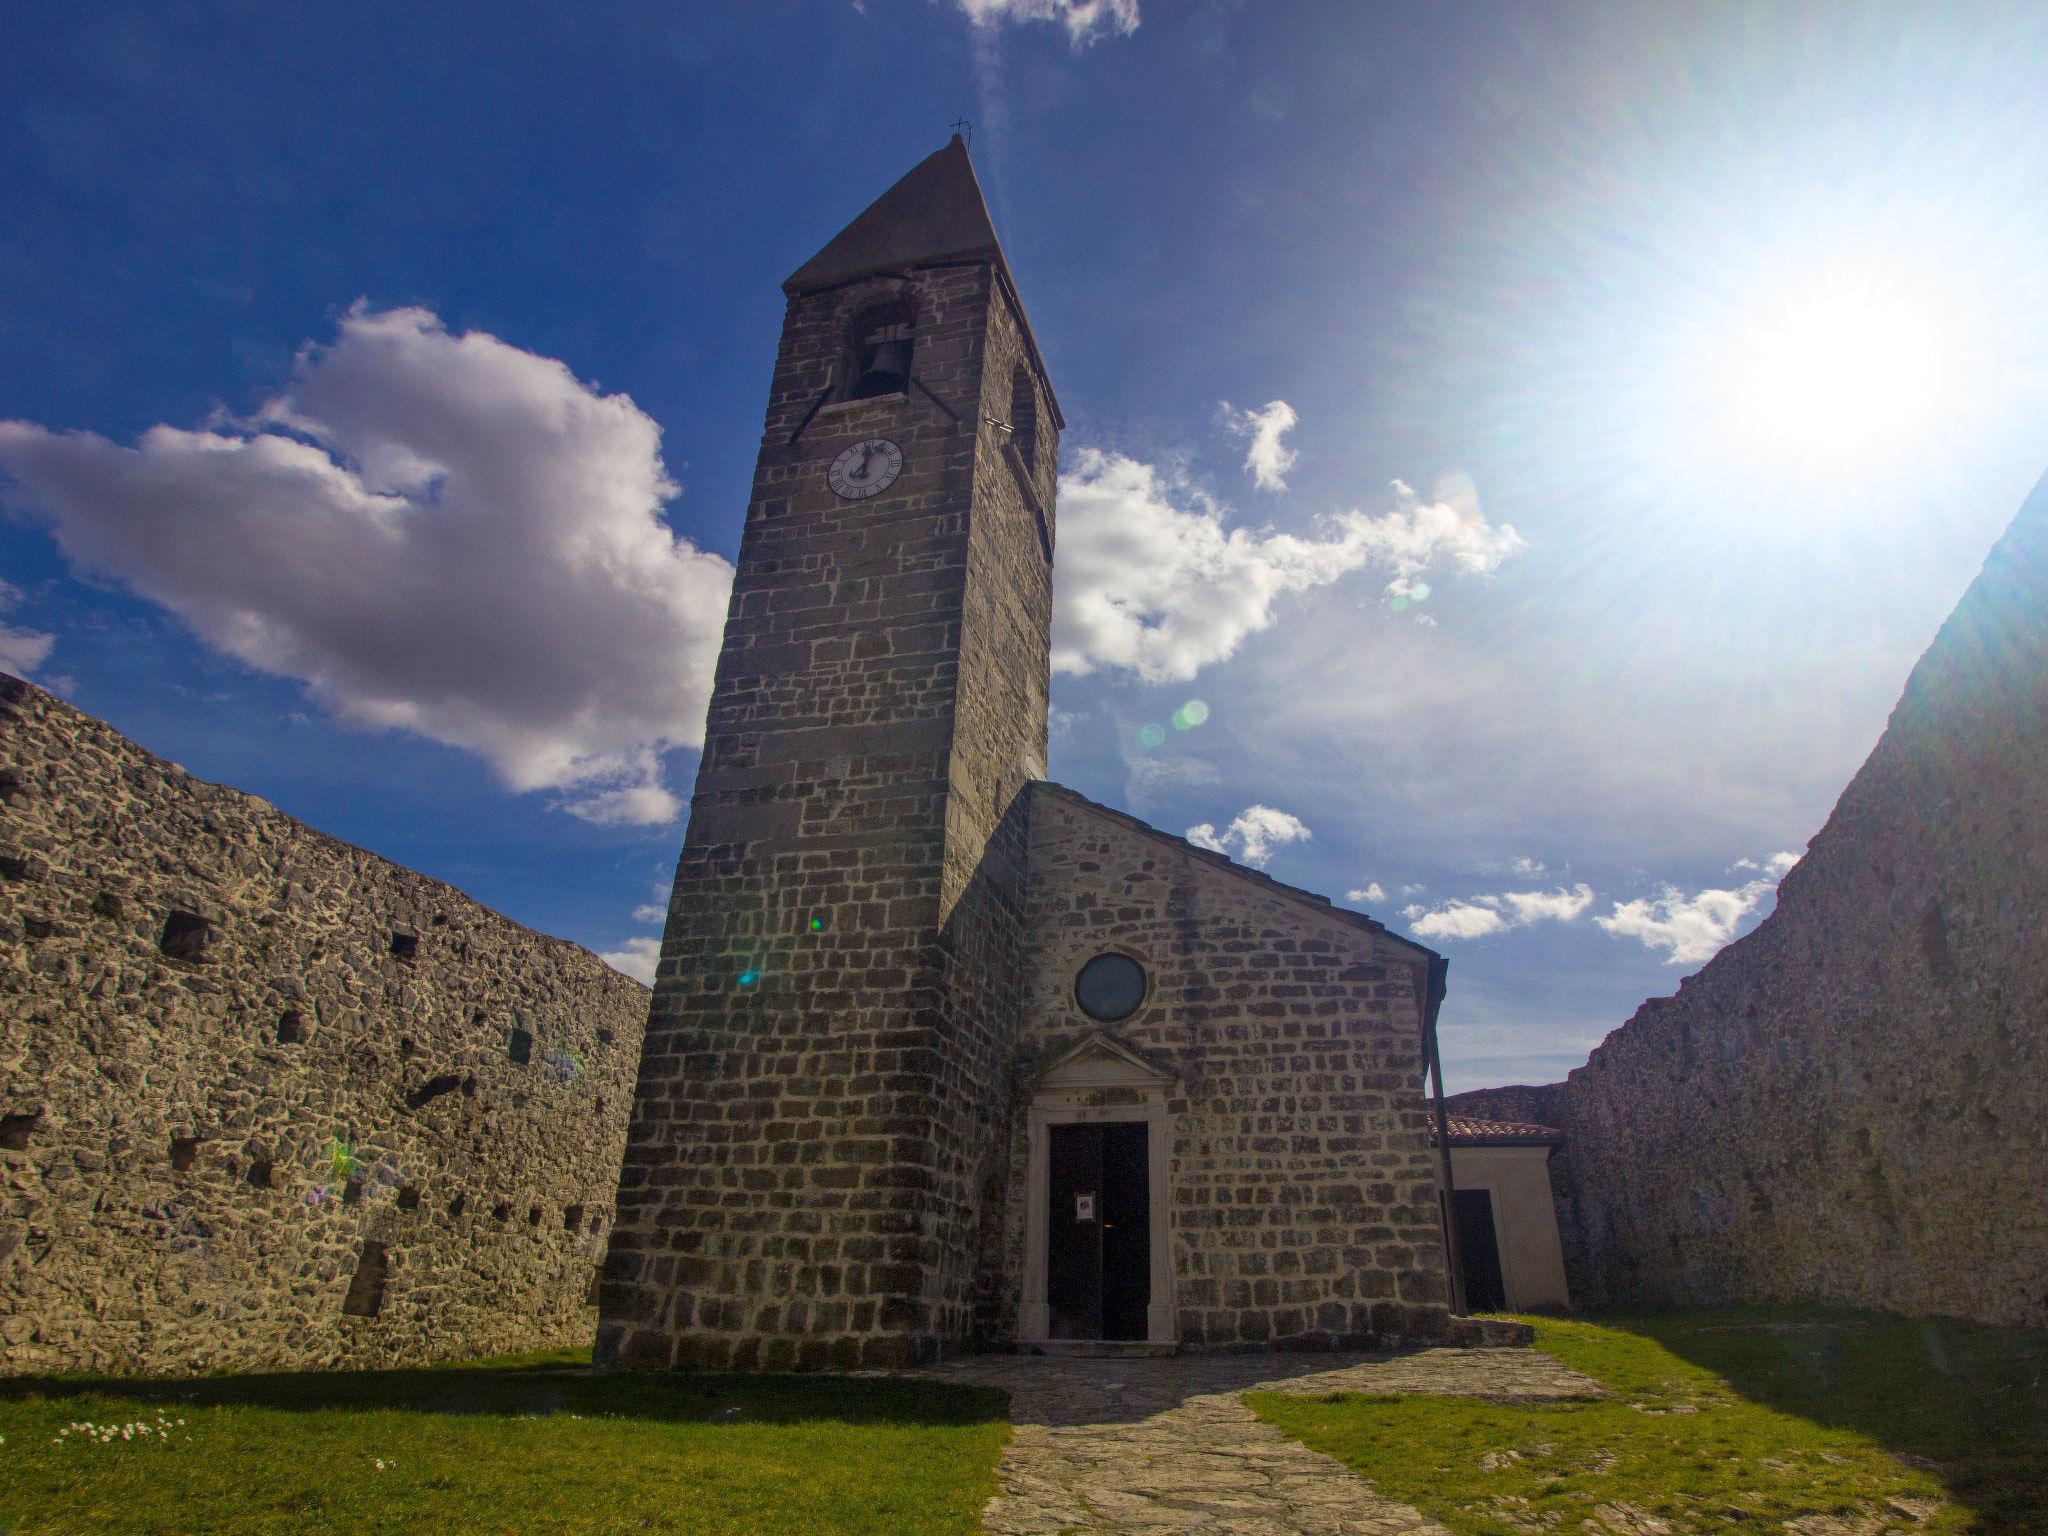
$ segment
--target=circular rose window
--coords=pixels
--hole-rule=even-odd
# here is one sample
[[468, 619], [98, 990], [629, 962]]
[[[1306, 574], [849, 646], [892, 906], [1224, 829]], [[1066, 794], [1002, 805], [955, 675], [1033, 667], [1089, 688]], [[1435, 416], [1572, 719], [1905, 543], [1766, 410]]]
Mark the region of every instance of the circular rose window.
[[1116, 1022], [1131, 1016], [1143, 1002], [1147, 988], [1146, 973], [1138, 962], [1123, 954], [1107, 952], [1090, 959], [1081, 969], [1075, 980], [1075, 998], [1082, 1010], [1092, 1019], [1105, 1023]]

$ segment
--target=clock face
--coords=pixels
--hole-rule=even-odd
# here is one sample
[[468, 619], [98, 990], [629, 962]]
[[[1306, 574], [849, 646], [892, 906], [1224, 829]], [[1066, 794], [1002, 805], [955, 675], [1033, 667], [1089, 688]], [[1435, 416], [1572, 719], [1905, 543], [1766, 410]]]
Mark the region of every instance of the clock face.
[[830, 488], [843, 499], [864, 499], [887, 489], [897, 478], [903, 467], [903, 451], [892, 442], [882, 439], [873, 439], [854, 444], [840, 453], [832, 462], [827, 477]]

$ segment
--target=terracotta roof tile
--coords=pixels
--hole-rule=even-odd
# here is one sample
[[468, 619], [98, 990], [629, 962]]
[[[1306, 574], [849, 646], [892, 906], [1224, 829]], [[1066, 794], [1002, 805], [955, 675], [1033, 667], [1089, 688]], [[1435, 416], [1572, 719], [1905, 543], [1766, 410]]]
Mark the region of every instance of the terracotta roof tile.
[[1558, 1145], [1564, 1141], [1563, 1133], [1556, 1128], [1525, 1122], [1493, 1121], [1465, 1115], [1449, 1114], [1446, 1118], [1451, 1146], [1507, 1146]]

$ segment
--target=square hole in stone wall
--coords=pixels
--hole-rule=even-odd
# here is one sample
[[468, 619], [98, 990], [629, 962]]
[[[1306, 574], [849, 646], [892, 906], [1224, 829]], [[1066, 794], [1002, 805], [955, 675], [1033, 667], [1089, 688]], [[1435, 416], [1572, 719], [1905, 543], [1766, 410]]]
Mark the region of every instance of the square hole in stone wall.
[[537, 1227], [540, 1223], [542, 1215], [542, 1208], [536, 1204], [530, 1210], [528, 1216], [528, 1225]]
[[281, 1013], [277, 1022], [276, 1035], [277, 1042], [281, 1044], [293, 1044], [303, 1042], [306, 1037], [306, 1032], [301, 1011], [296, 1009], [288, 1009]]
[[247, 1180], [252, 1186], [260, 1188], [269, 1188], [273, 1186], [274, 1166], [272, 1160], [259, 1158], [251, 1161], [247, 1174]]
[[494, 1204], [492, 1213], [495, 1220], [502, 1222], [509, 1219], [511, 1209], [508, 1201], [499, 1201]]
[[345, 1297], [342, 1310], [345, 1316], [376, 1316], [381, 1309], [389, 1268], [388, 1252], [384, 1243], [365, 1239], [357, 1268]]
[[19, 1151], [28, 1149], [31, 1134], [42, 1118], [42, 1110], [38, 1108], [25, 1112], [0, 1115], [0, 1149]]
[[408, 1108], [416, 1111], [441, 1096], [458, 1090], [462, 1085], [462, 1080], [457, 1074], [439, 1074], [429, 1079], [407, 1095], [406, 1102]]
[[395, 930], [390, 934], [389, 953], [403, 961], [414, 961], [417, 957], [419, 941], [417, 934]]
[[199, 1145], [199, 1138], [173, 1136], [170, 1141], [170, 1162], [175, 1171], [189, 1171], [194, 1165]]
[[533, 1042], [533, 1036], [523, 1028], [514, 1027], [510, 1030], [508, 1038], [508, 1055], [515, 1063], [526, 1064], [530, 1062]]
[[203, 916], [186, 911], [174, 910], [167, 914], [158, 942], [161, 952], [171, 958], [193, 962], [204, 960], [215, 939], [214, 925]]
[[574, 1231], [581, 1223], [583, 1215], [583, 1207], [579, 1204], [572, 1204], [564, 1208], [564, 1219], [563, 1223], [565, 1230]]
[[450, 1201], [447, 1208], [447, 1213], [450, 1218], [460, 1217], [466, 1206], [466, 1198], [464, 1194], [458, 1192]]
[[410, 1185], [400, 1186], [396, 1199], [397, 1208], [402, 1211], [412, 1211], [417, 1209], [421, 1202], [421, 1195], [416, 1187]]
[[356, 1205], [361, 1202], [363, 1186], [360, 1179], [351, 1178], [346, 1181], [342, 1196], [342, 1204], [350, 1206]]

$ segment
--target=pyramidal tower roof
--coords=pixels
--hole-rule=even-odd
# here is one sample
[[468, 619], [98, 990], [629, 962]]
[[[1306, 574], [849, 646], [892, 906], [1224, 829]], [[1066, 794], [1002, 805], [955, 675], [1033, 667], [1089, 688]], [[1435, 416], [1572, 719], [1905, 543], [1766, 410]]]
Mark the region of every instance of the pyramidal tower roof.
[[951, 259], [991, 259], [1008, 271], [963, 139], [957, 133], [947, 144], [914, 167], [791, 276], [782, 286], [791, 295], [840, 284], [870, 273]]
[[872, 274], [956, 261], [991, 261], [998, 281], [1017, 314], [1028, 350], [1044, 385], [1054, 422], [1063, 429], [1065, 423], [1026, 314], [996, 234], [964, 141], [956, 133], [944, 147], [921, 161], [787, 279], [782, 288], [791, 297], [838, 286]]

